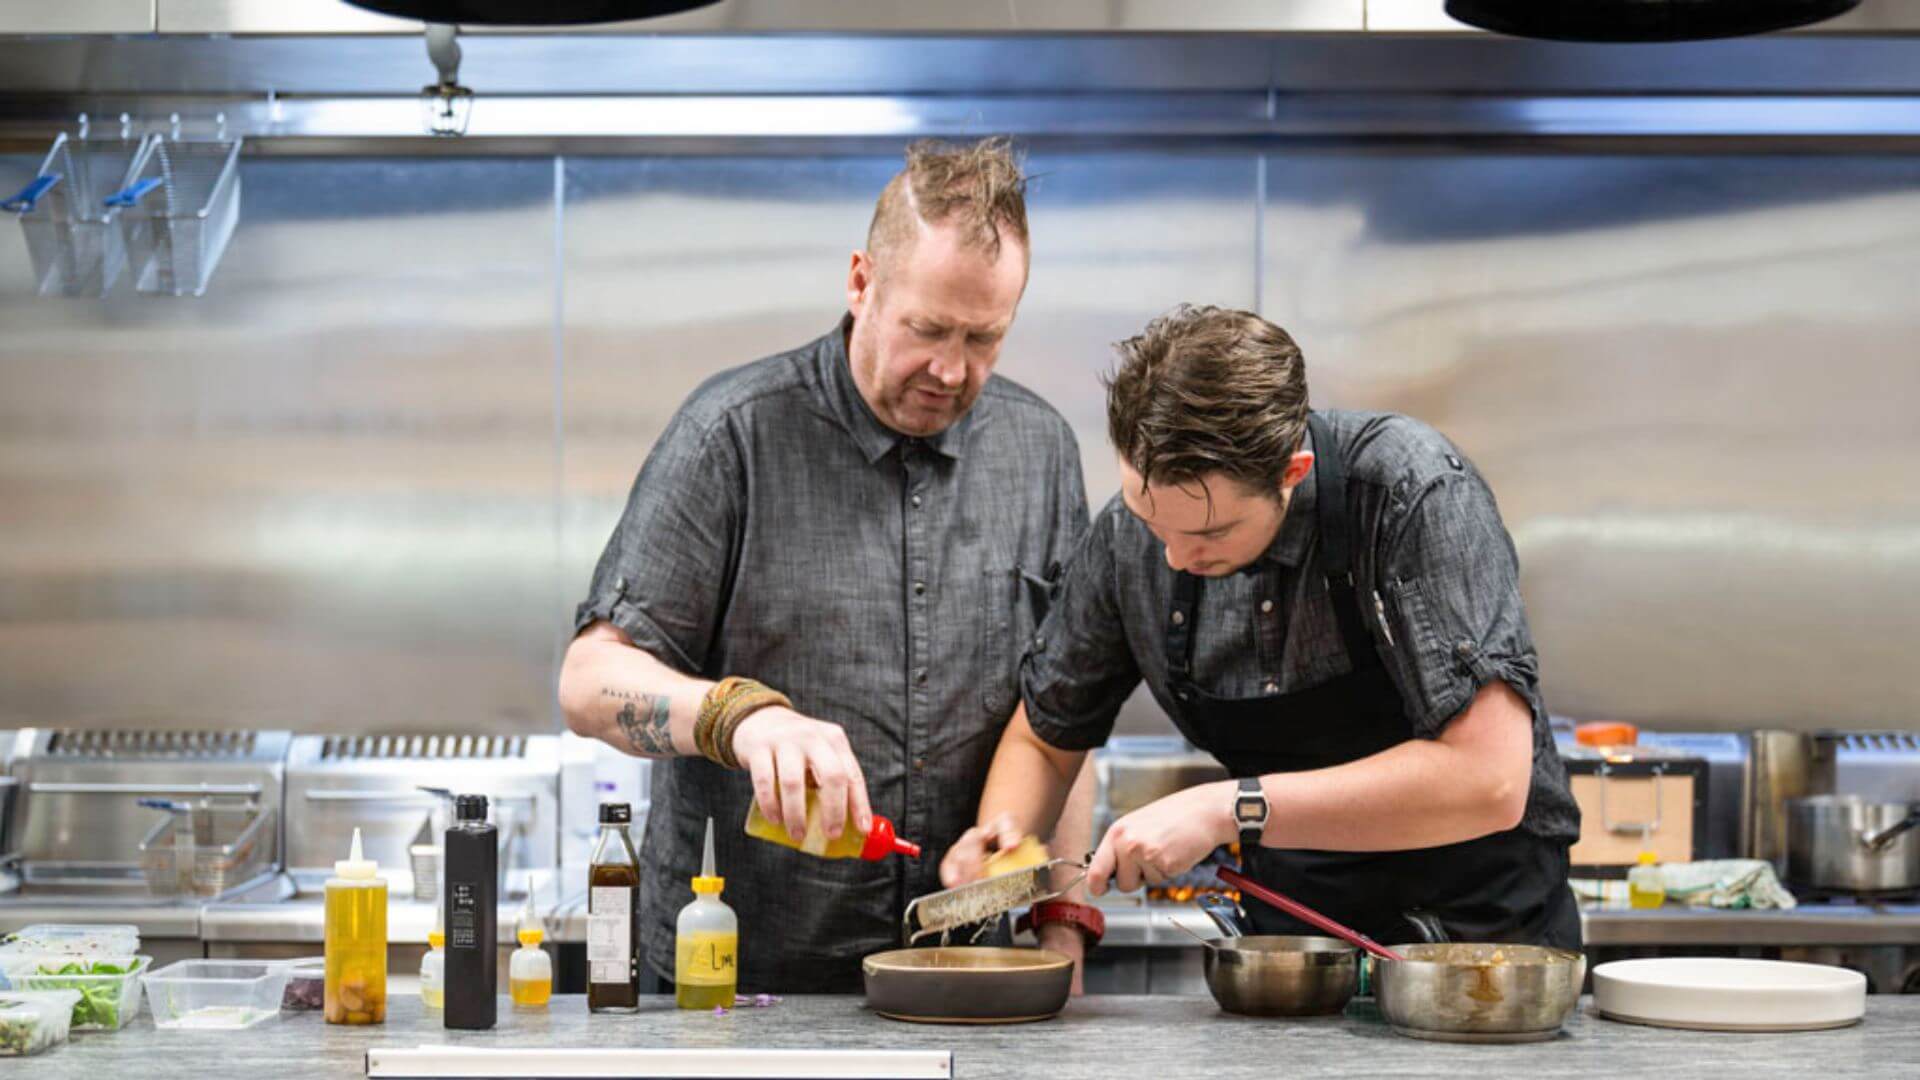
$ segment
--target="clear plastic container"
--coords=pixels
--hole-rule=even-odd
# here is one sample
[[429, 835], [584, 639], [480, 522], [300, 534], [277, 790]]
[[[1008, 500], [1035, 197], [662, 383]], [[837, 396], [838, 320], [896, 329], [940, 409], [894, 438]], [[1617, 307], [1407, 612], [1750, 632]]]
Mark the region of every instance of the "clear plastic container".
[[288, 962], [289, 976], [282, 998], [282, 1008], [289, 1011], [320, 1011], [324, 1006], [325, 957], [315, 957]]
[[180, 961], [145, 977], [147, 991], [153, 1010], [155, 1027], [166, 1029], [230, 1030], [246, 1028], [277, 1016], [293, 965], [283, 961], [189, 959]]
[[38, 1054], [66, 1040], [70, 1030], [70, 1017], [81, 995], [72, 989], [40, 992], [0, 991], [0, 1056], [29, 1056]]
[[7, 935], [0, 944], [0, 957], [25, 954], [36, 955], [105, 956], [131, 957], [139, 953], [140, 942], [137, 927], [129, 925], [34, 924]]
[[10, 989], [24, 991], [75, 990], [81, 995], [71, 1011], [73, 1031], [117, 1031], [138, 1014], [141, 996], [141, 978], [151, 964], [150, 956], [104, 957], [41, 954], [0, 958], [0, 972], [4, 973]]

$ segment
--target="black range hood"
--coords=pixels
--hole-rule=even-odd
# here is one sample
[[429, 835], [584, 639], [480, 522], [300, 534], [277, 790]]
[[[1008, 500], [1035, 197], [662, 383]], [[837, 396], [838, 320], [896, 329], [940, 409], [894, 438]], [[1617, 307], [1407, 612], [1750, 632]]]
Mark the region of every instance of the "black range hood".
[[346, 0], [352, 5], [383, 14], [442, 24], [523, 26], [552, 25], [581, 25], [644, 19], [682, 12], [715, 4], [718, 0], [516, 0]]
[[1645, 42], [1684, 41], [1745, 36], [1809, 25], [1847, 12], [1859, 5], [1859, 0], [1446, 0], [1445, 10], [1452, 19], [1483, 29], [1512, 36], [1567, 41], [1602, 42]]

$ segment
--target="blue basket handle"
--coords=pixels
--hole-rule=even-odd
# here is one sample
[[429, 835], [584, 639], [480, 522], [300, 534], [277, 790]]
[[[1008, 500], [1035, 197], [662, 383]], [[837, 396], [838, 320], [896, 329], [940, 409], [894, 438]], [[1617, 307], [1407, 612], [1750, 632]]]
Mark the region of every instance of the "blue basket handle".
[[106, 198], [104, 204], [111, 207], [133, 207], [144, 197], [163, 183], [160, 177], [147, 177]]
[[0, 210], [24, 213], [31, 212], [39, 199], [55, 186], [62, 178], [61, 174], [51, 173], [38, 176], [12, 198], [0, 203]]

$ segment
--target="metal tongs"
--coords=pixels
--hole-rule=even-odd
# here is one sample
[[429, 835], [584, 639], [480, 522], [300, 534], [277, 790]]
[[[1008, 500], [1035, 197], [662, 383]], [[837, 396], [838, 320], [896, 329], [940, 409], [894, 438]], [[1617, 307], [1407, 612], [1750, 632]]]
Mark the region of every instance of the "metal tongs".
[[1057, 859], [918, 897], [908, 904], [903, 915], [903, 942], [910, 947], [923, 938], [993, 919], [1019, 908], [1061, 896], [1085, 879], [1092, 853], [1079, 860]]

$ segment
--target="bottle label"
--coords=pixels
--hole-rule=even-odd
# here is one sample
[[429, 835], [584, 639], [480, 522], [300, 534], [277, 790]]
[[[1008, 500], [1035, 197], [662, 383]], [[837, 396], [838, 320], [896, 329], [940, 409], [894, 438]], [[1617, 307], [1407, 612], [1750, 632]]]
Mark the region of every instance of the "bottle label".
[[446, 944], [448, 949], [474, 949], [477, 944], [477, 931], [479, 919], [478, 889], [475, 883], [467, 882], [450, 882], [448, 922], [446, 929]]
[[734, 985], [737, 980], [737, 933], [695, 932], [678, 938], [676, 945], [676, 959], [675, 980], [677, 985], [706, 986]]
[[589, 965], [589, 982], [628, 985], [632, 979], [631, 933], [632, 929], [632, 889], [628, 887], [597, 887], [589, 889], [589, 912], [587, 932], [587, 957]]

